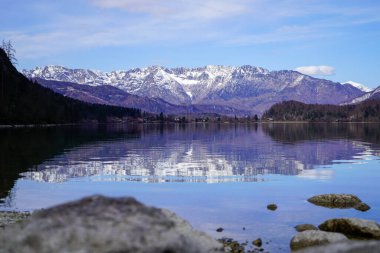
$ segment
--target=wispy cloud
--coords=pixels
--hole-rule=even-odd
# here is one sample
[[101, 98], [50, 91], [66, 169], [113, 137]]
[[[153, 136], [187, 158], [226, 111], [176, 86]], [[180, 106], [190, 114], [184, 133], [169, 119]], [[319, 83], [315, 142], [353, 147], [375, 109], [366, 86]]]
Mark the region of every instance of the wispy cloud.
[[[80, 11], [73, 11], [67, 6], [74, 6], [79, 2], [71, 0], [59, 2], [43, 0], [38, 3], [31, 1], [25, 2], [22, 6], [28, 5], [33, 11], [30, 18], [31, 22], [26, 26], [6, 26], [0, 11], [0, 36], [14, 41], [22, 57], [36, 57], [47, 56], [53, 53], [58, 53], [98, 47], [110, 47], [114, 46], [172, 44], [179, 45], [183, 43], [212, 43], [220, 45], [253, 45], [273, 43], [309, 41], [321, 38], [328, 38], [339, 35], [345, 31], [340, 31], [342, 27], [358, 26], [369, 23], [380, 22], [376, 8], [361, 7], [361, 5], [350, 1], [351, 5], [343, 6], [332, 1], [322, 0], [303, 1], [299, 0], [172, 0], [89, 0], [78, 1], [82, 4]], [[17, 4], [13, 9], [11, 4], [8, 12], [18, 12]], [[43, 18], [38, 18], [39, 14], [43, 14]]]
[[336, 33], [332, 33], [328, 31], [320, 32], [316, 32], [316, 28], [312, 26], [282, 26], [270, 31], [259, 32], [252, 34], [245, 34], [234, 37], [235, 38], [225, 40], [225, 44], [239, 45], [262, 44], [274, 43], [283, 42], [300, 41], [314, 39], [318, 39], [335, 35], [339, 35]]
[[33, 30], [27, 29], [3, 29], [0, 33], [0, 37], [10, 39], [15, 42], [19, 54], [29, 58], [45, 56], [62, 52], [108, 46], [149, 45], [160, 43], [166, 44], [192, 43], [212, 40], [216, 41], [226, 36], [226, 32], [219, 28], [219, 22], [244, 13], [248, 10], [247, 5], [248, 1], [244, 0], [231, 1], [225, 0], [197, 0], [190, 2], [179, 0], [175, 1], [145, 0], [136, 1], [132, 0], [113, 0], [109, 1], [93, 0], [87, 0], [100, 11], [89, 11], [79, 15], [74, 13], [61, 13], [50, 16], [51, 20], [43, 24], [36, 24]]
[[243, 14], [250, 10], [249, 4], [252, 4], [253, 0], [237, 0], [233, 1], [229, 0], [191, 0], [193, 1], [177, 0], [168, 1], [166, 0], [91, 0], [91, 2], [97, 6], [104, 8], [110, 8], [123, 9], [132, 13], [143, 13], [162, 18], [169, 19], [195, 19], [209, 20], [229, 17]]
[[297, 71], [303, 74], [308, 75], [312, 75], [327, 76], [334, 75], [335, 73], [335, 68], [330, 66], [304, 66], [294, 69]]

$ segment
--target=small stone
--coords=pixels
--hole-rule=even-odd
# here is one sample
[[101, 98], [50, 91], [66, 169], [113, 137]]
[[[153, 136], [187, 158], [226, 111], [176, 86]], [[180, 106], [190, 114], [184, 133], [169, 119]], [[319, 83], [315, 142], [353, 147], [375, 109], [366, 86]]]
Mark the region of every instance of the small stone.
[[220, 227], [215, 230], [218, 232], [223, 232], [225, 230], [221, 227]]
[[268, 204], [267, 207], [268, 210], [274, 211], [278, 208], [276, 204]]
[[311, 224], [302, 224], [295, 226], [295, 228], [297, 232], [301, 232], [309, 230], [317, 230], [319, 229], [315, 226]]
[[236, 253], [241, 253], [245, 252], [245, 248], [243, 243], [241, 244], [237, 241], [234, 240], [230, 238], [223, 238], [218, 240], [220, 242], [224, 245], [225, 252]]
[[262, 240], [263, 239], [259, 238], [257, 239], [253, 241], [252, 240], [252, 244], [258, 247], [261, 247], [262, 245]]
[[308, 231], [304, 231], [297, 234], [291, 239], [290, 246], [292, 250], [296, 250], [307, 247], [326, 244], [330, 243], [339, 242], [343, 241], [348, 240], [347, 237], [342, 234], [339, 233], [327, 232], [316, 230], [306, 230]]
[[359, 204], [354, 207], [355, 209], [363, 212], [368, 211], [370, 208], [370, 206], [365, 203], [364, 204], [363, 202]]

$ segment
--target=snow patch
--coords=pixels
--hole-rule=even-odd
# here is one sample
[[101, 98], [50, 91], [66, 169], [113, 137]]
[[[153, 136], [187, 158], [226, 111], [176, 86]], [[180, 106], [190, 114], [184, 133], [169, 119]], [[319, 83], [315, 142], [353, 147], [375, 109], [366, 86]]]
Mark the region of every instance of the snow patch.
[[305, 76], [303, 75], [299, 75], [301, 76], [297, 77], [292, 86], [293, 87], [294, 87], [300, 84], [302, 80], [303, 80]]
[[186, 91], [186, 94], [191, 98], [193, 98], [193, 93], [192, 95], [191, 91]]
[[173, 74], [171, 74], [170, 77], [179, 83], [186, 86], [189, 86], [198, 84], [200, 82], [197, 80], [189, 79], [185, 79], [183, 76], [179, 77], [178, 77]]
[[354, 104], [362, 102], [366, 100], [373, 94], [370, 93], [368, 93], [351, 101], [349, 104]]

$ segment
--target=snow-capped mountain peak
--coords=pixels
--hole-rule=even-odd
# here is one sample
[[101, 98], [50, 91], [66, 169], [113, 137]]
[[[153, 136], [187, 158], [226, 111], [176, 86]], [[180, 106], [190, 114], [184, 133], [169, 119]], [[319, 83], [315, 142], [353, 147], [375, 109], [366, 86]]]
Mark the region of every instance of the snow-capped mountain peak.
[[341, 84], [348, 84], [353, 86], [361, 90], [361, 91], [368, 92], [372, 91], [373, 89], [370, 88], [362, 84], [352, 81], [347, 81]]
[[168, 68], [161, 66], [151, 66], [143, 68], [106, 72], [84, 69], [71, 69], [60, 66], [48, 66], [22, 72], [29, 78], [35, 78], [52, 81], [76, 83], [76, 84], [94, 86], [111, 85], [127, 93], [150, 99], [160, 99], [171, 104], [183, 106], [201, 105], [210, 108], [232, 108], [242, 112], [249, 112], [260, 114], [274, 103], [286, 100], [296, 100], [307, 103], [329, 103], [336, 104], [353, 99], [364, 94], [361, 90], [353, 88], [353, 84], [342, 85], [328, 80], [313, 78], [295, 71], [284, 70], [272, 71], [259, 67], [249, 65], [237, 66], [209, 65], [201, 67], [187, 68], [183, 67], [175, 68]]
[[231, 85], [231, 80], [238, 78], [243, 79], [253, 79], [255, 76], [266, 75], [271, 72], [263, 68], [246, 65], [239, 67], [216, 65], [208, 65], [203, 67], [193, 68], [167, 68], [155, 65], [144, 68], [137, 68], [125, 71], [121, 70], [117, 71], [107, 72], [83, 69], [70, 69], [60, 66], [54, 66], [50, 65], [45, 67], [38, 67], [33, 70], [24, 70], [23, 73], [30, 78], [41, 78], [41, 79], [75, 83], [93, 86], [105, 85], [112, 85], [125, 91], [132, 94], [152, 98], [157, 97], [162, 98], [171, 103], [188, 104], [203, 99], [209, 94], [225, 88]]

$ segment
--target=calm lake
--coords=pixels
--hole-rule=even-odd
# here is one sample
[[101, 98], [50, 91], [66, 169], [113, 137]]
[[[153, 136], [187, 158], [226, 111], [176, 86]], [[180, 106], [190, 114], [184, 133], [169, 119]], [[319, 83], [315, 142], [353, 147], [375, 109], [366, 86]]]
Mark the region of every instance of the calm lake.
[[[231, 237], [240, 241], [253, 240], [259, 237], [263, 239], [265, 249], [271, 252], [289, 252], [289, 241], [296, 232], [293, 227], [302, 223], [320, 224], [326, 219], [340, 217], [356, 217], [380, 221], [380, 124], [268, 124], [223, 124], [153, 125], [0, 129], [0, 210], [33, 210], [47, 207], [94, 194], [101, 194], [109, 196], [131, 196], [148, 205], [170, 209], [190, 222], [196, 229], [205, 231], [216, 238]], [[348, 193], [355, 194], [372, 207], [368, 212], [362, 212], [352, 209], [329, 209], [312, 205], [306, 201], [311, 196], [325, 193]], [[268, 203], [277, 203], [278, 209], [273, 212], [265, 209]], [[226, 229], [221, 233], [214, 231], [220, 227]]]

